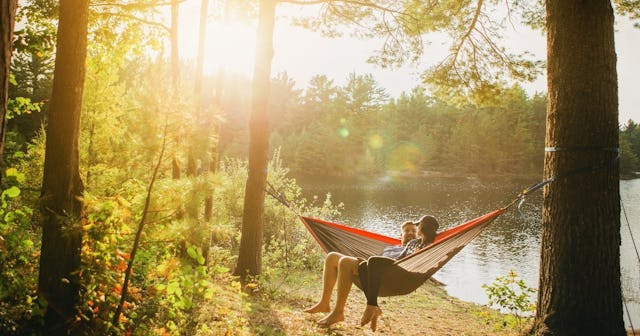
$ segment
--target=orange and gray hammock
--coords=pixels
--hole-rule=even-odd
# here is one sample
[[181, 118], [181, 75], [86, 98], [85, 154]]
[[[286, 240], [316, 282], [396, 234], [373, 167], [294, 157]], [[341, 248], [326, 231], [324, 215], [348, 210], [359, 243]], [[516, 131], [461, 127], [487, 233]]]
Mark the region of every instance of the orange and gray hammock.
[[[389, 259], [388, 264], [381, 267], [379, 296], [391, 296], [408, 294], [414, 291], [426, 281], [452, 258], [473, 239], [480, 234], [482, 230], [500, 215], [505, 212], [508, 207], [504, 207], [441, 232], [436, 237], [432, 244], [401, 259], [397, 260]], [[299, 216], [302, 221], [321, 247], [327, 252], [339, 252], [346, 255], [367, 259], [373, 256], [379, 256], [385, 247], [400, 244], [400, 240], [364, 230], [324, 220], [303, 216]], [[362, 289], [359, 279], [354, 278], [354, 283]]]
[[[556, 180], [578, 174], [590, 172], [609, 166], [617, 162], [619, 154], [614, 159], [598, 165], [583, 167], [563, 173], [552, 176], [525, 189], [508, 205], [439, 233], [432, 244], [410, 255], [398, 260], [384, 259], [384, 265], [377, 265], [375, 271], [380, 273], [380, 284], [378, 296], [391, 296], [409, 294], [420, 286], [442, 267], [494, 220], [514, 204], [518, 203], [518, 209], [528, 194]], [[400, 245], [400, 240], [382, 235], [324, 220], [299, 215], [302, 221], [315, 238], [319, 244], [327, 253], [334, 251], [364, 259], [381, 255], [383, 249], [389, 245]], [[596, 150], [603, 150], [618, 153], [618, 148], [574, 147], [547, 147], [544, 152]], [[291, 208], [286, 200], [275, 189], [271, 184], [267, 183], [268, 187], [265, 191], [286, 206]], [[359, 279], [354, 276], [354, 283], [362, 289]]]

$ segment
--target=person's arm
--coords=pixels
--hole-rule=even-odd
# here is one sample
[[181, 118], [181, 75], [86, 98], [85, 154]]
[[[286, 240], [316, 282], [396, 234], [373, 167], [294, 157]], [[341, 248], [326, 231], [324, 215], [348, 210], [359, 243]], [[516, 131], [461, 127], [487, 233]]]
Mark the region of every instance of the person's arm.
[[405, 247], [400, 245], [391, 245], [393, 246], [388, 246], [384, 248], [382, 254], [381, 252], [381, 256], [382, 256], [394, 259], [398, 259], [398, 257], [402, 254], [405, 249]]

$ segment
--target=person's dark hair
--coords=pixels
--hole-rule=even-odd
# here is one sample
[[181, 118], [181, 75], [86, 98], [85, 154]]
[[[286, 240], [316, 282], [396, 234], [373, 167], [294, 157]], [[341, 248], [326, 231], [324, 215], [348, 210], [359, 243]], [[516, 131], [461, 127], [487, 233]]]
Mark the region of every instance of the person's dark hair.
[[439, 224], [435, 217], [428, 215], [424, 215], [415, 225], [422, 224], [422, 230], [420, 230], [424, 233], [435, 232], [439, 229]]

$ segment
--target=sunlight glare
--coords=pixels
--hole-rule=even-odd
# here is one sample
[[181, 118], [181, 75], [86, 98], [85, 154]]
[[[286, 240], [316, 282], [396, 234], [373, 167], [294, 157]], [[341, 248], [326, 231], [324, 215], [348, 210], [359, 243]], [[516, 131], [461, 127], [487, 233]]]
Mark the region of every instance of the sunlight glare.
[[256, 42], [255, 29], [247, 24], [240, 22], [229, 22], [210, 25], [210, 36], [207, 40], [207, 45], [205, 67], [205, 72], [214, 72], [221, 66], [225, 71], [245, 75], [251, 78], [255, 57], [255, 48]]
[[[238, 21], [217, 21], [209, 20], [205, 45], [203, 70], [205, 74], [211, 74], [223, 69], [226, 73], [242, 75], [252, 78], [255, 55], [256, 33], [255, 27], [246, 22]], [[198, 10], [187, 8], [183, 11], [181, 7], [179, 41], [181, 59], [195, 62], [198, 48], [199, 20]]]

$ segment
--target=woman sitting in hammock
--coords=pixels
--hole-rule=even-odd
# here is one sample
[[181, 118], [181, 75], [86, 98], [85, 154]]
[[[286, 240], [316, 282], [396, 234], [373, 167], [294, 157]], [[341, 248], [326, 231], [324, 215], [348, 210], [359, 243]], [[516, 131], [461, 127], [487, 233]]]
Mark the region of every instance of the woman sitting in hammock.
[[[320, 301], [316, 305], [304, 311], [309, 313], [322, 312], [329, 312], [329, 314], [317, 322], [322, 326], [328, 326], [344, 320], [344, 309], [349, 292], [354, 281], [358, 281], [367, 298], [367, 306], [361, 320], [361, 326], [371, 322], [371, 328], [375, 331], [377, 324], [377, 318], [383, 313], [377, 305], [378, 290], [380, 282], [378, 269], [389, 265], [389, 260], [400, 259], [432, 243], [435, 238], [435, 233], [438, 227], [438, 221], [433, 216], [423, 216], [418, 223], [406, 222], [402, 224], [402, 243], [405, 248], [391, 247], [386, 248], [381, 257], [371, 257], [368, 261], [363, 259], [344, 255], [333, 251], [326, 256], [323, 276], [323, 289]], [[331, 293], [337, 281], [337, 297], [334, 309], [330, 310]], [[418, 225], [418, 233], [420, 237], [415, 239], [415, 225]]]

